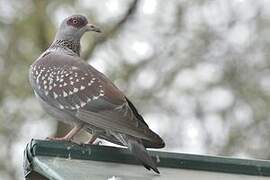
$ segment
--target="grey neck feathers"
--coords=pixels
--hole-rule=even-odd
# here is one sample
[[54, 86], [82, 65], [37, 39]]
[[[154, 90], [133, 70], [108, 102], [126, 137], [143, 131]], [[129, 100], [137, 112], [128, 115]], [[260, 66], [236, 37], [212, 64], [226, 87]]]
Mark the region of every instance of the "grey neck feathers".
[[53, 49], [58, 50], [58, 49], [62, 50], [67, 51], [69, 55], [76, 55], [80, 56], [80, 41], [68, 40], [60, 40], [56, 39], [51, 45], [49, 48], [49, 49]]

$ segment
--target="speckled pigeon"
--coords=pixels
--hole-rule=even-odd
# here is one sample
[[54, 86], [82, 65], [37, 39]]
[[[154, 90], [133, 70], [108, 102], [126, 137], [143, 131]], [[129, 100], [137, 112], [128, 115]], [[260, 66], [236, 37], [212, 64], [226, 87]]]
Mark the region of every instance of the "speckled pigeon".
[[88, 23], [87, 19], [81, 15], [72, 15], [62, 22], [53, 42], [49, 48], [31, 65], [29, 76], [31, 85], [44, 110], [62, 122], [75, 126], [67, 135], [61, 138], [49, 138], [53, 140], [66, 140], [70, 141], [82, 128], [93, 135], [87, 143], [93, 143], [96, 138], [101, 138], [117, 144], [127, 146], [132, 153], [136, 156], [148, 170], [152, 169], [159, 174], [155, 161], [149, 155], [145, 148], [161, 148], [165, 146], [164, 141], [155, 133], [149, 128], [147, 124], [130, 101], [107, 77], [80, 58], [80, 39], [84, 33], [90, 31], [101, 32], [99, 28], [94, 25]]

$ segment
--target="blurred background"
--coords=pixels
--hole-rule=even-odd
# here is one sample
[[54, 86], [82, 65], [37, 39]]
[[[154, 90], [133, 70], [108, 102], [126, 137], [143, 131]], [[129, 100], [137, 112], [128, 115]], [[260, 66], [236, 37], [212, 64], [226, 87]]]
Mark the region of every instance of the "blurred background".
[[[266, 159], [270, 159], [269, 145], [270, 141], [270, 63], [269, 59], [270, 51], [270, 1], [264, 0], [199, 0], [172, 0], [168, 1], [160, 0], [79, 0], [75, 1], [67, 0], [50, 1], [30, 0], [0, 0], [0, 156], [0, 179], [11, 180], [22, 179], [23, 173], [22, 165], [23, 151], [27, 143], [33, 138], [44, 139], [48, 136], [63, 135], [70, 127], [58, 123], [46, 114], [41, 108], [34, 96], [28, 81], [28, 70], [30, 65], [52, 42], [56, 29], [61, 21], [68, 16], [75, 13], [84, 14], [95, 24], [99, 25], [105, 33], [101, 34], [87, 33], [82, 40], [82, 57], [99, 70], [107, 75], [132, 100], [144, 117], [149, 126], [163, 137], [166, 143], [165, 151], [219, 155]], [[87, 139], [86, 135], [82, 134], [79, 141]]]

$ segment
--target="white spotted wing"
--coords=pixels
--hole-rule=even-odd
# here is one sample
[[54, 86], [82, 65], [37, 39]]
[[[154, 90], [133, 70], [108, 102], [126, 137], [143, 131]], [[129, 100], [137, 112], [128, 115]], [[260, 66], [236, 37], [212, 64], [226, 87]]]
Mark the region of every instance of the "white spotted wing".
[[148, 140], [152, 140], [155, 136], [145, 123], [141, 123], [134, 115], [127, 102], [122, 92], [109, 80], [101, 73], [85, 62], [78, 57], [60, 54], [52, 52], [34, 62], [30, 72], [30, 80], [36, 94], [51, 106], [73, 114], [75, 118], [108, 131], [114, 131], [123, 133]]

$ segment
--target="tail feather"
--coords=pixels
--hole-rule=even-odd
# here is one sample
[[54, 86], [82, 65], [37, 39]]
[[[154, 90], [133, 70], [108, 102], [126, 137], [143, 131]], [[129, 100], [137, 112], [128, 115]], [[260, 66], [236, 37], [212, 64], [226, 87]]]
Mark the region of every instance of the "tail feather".
[[124, 145], [128, 147], [128, 148], [132, 153], [143, 165], [146, 169], [151, 170], [151, 169], [157, 173], [160, 174], [159, 170], [157, 169], [157, 165], [153, 158], [151, 157], [142, 143], [138, 138], [133, 137], [126, 135], [125, 135], [118, 133], [114, 133], [113, 135]]
[[128, 147], [133, 154], [141, 161], [145, 168], [149, 170], [152, 169], [157, 173], [159, 174], [156, 163], [148, 153], [143, 144], [134, 139], [128, 139]]

